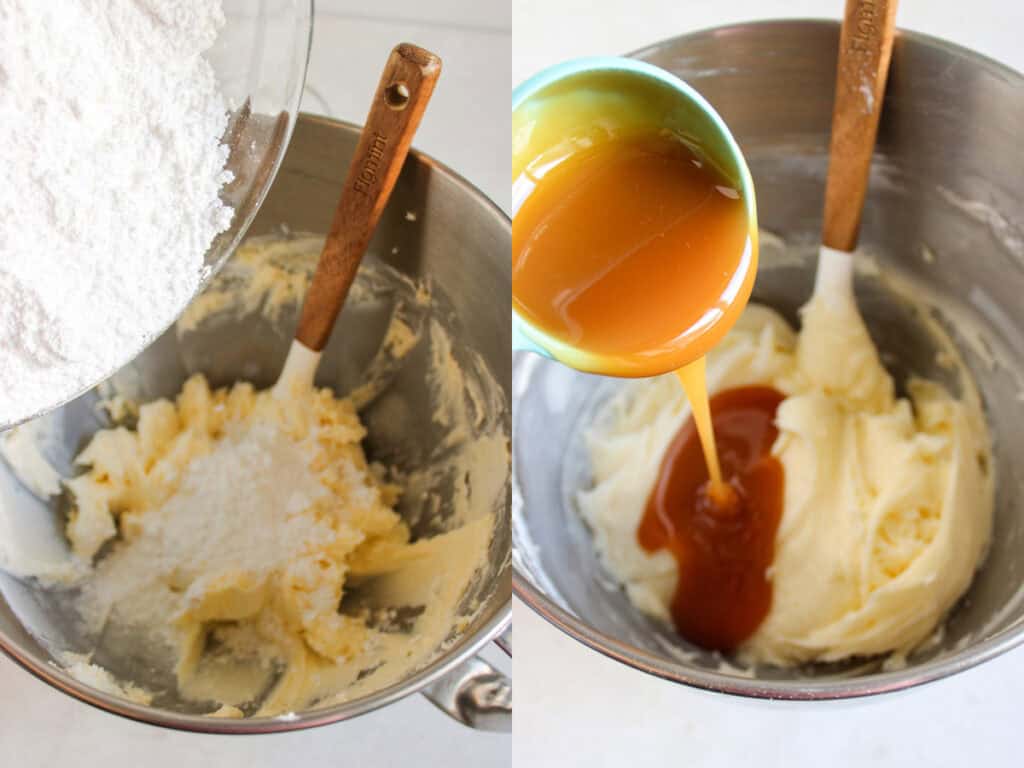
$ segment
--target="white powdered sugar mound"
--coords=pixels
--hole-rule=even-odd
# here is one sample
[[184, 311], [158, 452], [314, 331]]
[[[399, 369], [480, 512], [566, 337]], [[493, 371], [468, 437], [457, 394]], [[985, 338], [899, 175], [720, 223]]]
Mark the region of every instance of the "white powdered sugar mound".
[[[310, 467], [311, 447], [291, 441], [272, 424], [259, 423], [252, 425], [232, 425], [210, 453], [188, 464], [178, 489], [164, 504], [139, 516], [133, 524], [134, 537], [101, 560], [92, 579], [82, 593], [83, 611], [98, 627], [116, 605], [122, 620], [157, 631], [191, 599], [229, 571], [262, 577], [298, 558], [302, 553], [332, 539], [332, 528], [308, 511], [311, 504], [328, 493]], [[175, 582], [193, 587], [186, 592], [176, 591], [167, 585]]]
[[220, 142], [227, 123], [227, 110], [212, 68], [204, 57], [225, 21], [220, 3], [213, 0], [0, 0], [0, 427], [58, 404], [109, 374], [176, 318], [196, 291], [204, 270], [204, 256], [214, 237], [229, 226], [233, 211], [219, 200], [219, 190], [232, 176], [224, 169], [229, 149]]

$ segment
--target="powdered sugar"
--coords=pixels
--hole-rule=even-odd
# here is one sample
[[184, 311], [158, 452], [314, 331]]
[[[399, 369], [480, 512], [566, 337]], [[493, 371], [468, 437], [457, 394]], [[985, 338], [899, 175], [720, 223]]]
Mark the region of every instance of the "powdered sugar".
[[212, 45], [225, 19], [219, 3], [208, 0], [0, 0], [0, 391], [0, 427], [65, 400], [112, 371], [175, 318], [196, 291], [204, 266], [204, 256], [214, 236], [228, 227], [233, 212], [221, 203], [217, 194], [230, 175], [224, 168], [228, 149], [220, 143], [228, 115], [212, 69], [201, 54]]
[[130, 523], [133, 533], [130, 545], [120, 546], [100, 561], [86, 592], [92, 605], [86, 613], [101, 617], [115, 604], [137, 624], [158, 626], [181, 607], [184, 596], [170, 587], [178, 585], [200, 593], [207, 583], [230, 571], [262, 576], [290, 562], [316, 543], [333, 539], [332, 527], [307, 511], [315, 501], [327, 495], [327, 491], [309, 467], [313, 448], [289, 440], [272, 424], [260, 423], [252, 425], [234, 425], [208, 455], [193, 460], [185, 469], [177, 492], [161, 506], [142, 514], [137, 522]]

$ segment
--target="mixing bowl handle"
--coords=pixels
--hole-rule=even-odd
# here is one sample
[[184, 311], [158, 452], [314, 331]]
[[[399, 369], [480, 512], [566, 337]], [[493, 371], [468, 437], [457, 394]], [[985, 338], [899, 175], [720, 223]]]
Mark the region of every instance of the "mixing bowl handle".
[[[509, 733], [512, 729], [512, 686], [509, 678], [479, 657], [473, 657], [459, 665], [447, 675], [422, 690], [427, 699], [454, 719], [470, 727], [479, 730]], [[507, 630], [495, 643], [511, 657], [511, 642]]]

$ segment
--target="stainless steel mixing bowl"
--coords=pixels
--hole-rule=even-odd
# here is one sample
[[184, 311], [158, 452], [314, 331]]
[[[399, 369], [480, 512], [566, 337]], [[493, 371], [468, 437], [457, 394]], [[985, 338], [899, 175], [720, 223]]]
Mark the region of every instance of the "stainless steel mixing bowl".
[[[470, 624], [439, 657], [401, 683], [349, 702], [277, 717], [228, 720], [201, 716], [210, 708], [178, 701], [166, 706], [141, 706], [80, 683], [55, 664], [46, 646], [65, 649], [78, 638], [71, 611], [49, 590], [32, 579], [18, 579], [0, 569], [0, 648], [29, 671], [68, 694], [112, 712], [156, 724], [195, 731], [253, 733], [291, 730], [348, 719], [420, 690], [457, 720], [478, 728], [508, 731], [512, 722], [510, 681], [474, 654], [509, 626], [511, 597], [509, 468], [504, 467], [495, 513], [498, 520], [488, 553], [489, 567], [464, 599], [480, 604]], [[454, 339], [453, 353], [459, 362], [478, 355], [498, 388], [497, 428], [507, 435], [510, 429], [510, 224], [508, 218], [467, 181], [425, 155], [411, 152], [369, 250], [368, 262], [381, 262], [407, 276], [429, 279], [437, 296], [429, 311], [443, 312], [443, 323]], [[177, 394], [186, 376], [202, 370], [216, 387], [244, 378], [262, 387], [275, 382], [292, 338], [295, 316], [275, 323], [258, 313], [237, 317], [229, 314], [197, 332], [169, 331], [114, 377], [118, 390], [145, 400]], [[358, 127], [302, 114], [278, 177], [250, 230], [254, 234], [327, 231], [359, 132]], [[415, 406], [424, 398], [427, 356], [413, 350], [394, 373], [383, 396], [367, 405], [361, 414], [370, 431], [365, 445], [370, 458], [411, 470], [439, 444], [447, 431]], [[353, 292], [317, 373], [317, 383], [345, 393], [358, 384], [379, 344], [394, 306], [386, 299], [361, 300]], [[45, 502], [33, 496], [0, 459], [0, 535], [15, 539], [3, 543], [61, 556], [60, 501]], [[90, 435], [107, 423], [96, 406], [101, 394], [95, 390], [41, 418], [47, 434], [46, 457], [63, 476], [73, 475], [72, 459]], [[143, 656], [104, 658], [99, 651], [95, 660], [117, 676], [160, 691], [160, 681]], [[430, 502], [427, 495], [403, 499], [398, 508], [417, 534], [417, 506]], [[377, 423], [391, 423], [378, 410], [405, 407], [404, 430], [374, 429]], [[438, 511], [442, 517], [451, 509], [444, 501]]]
[[[530, 354], [517, 355], [513, 368], [513, 553], [515, 591], [527, 604], [559, 628], [594, 649], [645, 672], [697, 687], [755, 697], [820, 700], [883, 693], [941, 678], [992, 658], [1024, 641], [1024, 497], [1019, 457], [1024, 455], [1024, 433], [1017, 427], [1024, 384], [1024, 158], [1019, 129], [1024, 123], [1024, 76], [982, 56], [931, 37], [902, 31], [896, 39], [860, 244], [875, 255], [879, 271], [866, 270], [857, 280], [858, 300], [886, 363], [899, 382], [911, 372], [935, 378], [956, 389], [958, 382], [939, 363], [922, 315], [902, 298], [907, 284], [931, 307], [924, 312], [944, 325], [958, 345], [981, 390], [992, 431], [998, 488], [992, 549], [968, 593], [952, 613], [940, 638], [911, 657], [905, 669], [887, 669], [880, 658], [788, 670], [756, 668], [751, 676], [722, 665], [721, 657], [689, 647], [670, 630], [640, 615], [597, 562], [588, 532], [573, 508], [574, 491], [590, 481], [578, 431], [615, 383], [576, 373]], [[665, 68], [695, 86], [723, 116], [739, 142], [754, 176], [761, 227], [801, 246], [786, 255], [767, 242], [753, 298], [777, 308], [795, 322], [798, 307], [810, 296], [820, 227], [839, 30], [838, 23], [824, 21], [787, 21], [736, 25], [683, 36], [641, 50], [634, 55]]]

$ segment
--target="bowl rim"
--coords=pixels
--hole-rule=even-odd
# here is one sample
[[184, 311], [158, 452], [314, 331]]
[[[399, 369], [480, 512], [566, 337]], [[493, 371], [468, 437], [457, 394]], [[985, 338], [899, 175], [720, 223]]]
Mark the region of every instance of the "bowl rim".
[[[139, 722], [188, 732], [218, 734], [259, 734], [288, 732], [327, 725], [356, 717], [383, 707], [420, 690], [438, 680], [475, 655], [485, 646], [508, 630], [511, 624], [512, 594], [511, 590], [485, 623], [474, 634], [463, 639], [454, 650], [440, 655], [410, 677], [355, 700], [322, 708], [273, 716], [236, 719], [215, 718], [204, 714], [186, 714], [135, 703], [121, 697], [106, 693], [79, 681], [52, 661], [42, 662], [22, 649], [4, 632], [0, 630], [0, 651], [27, 672], [61, 692], [103, 711]], [[438, 173], [461, 188], [511, 236], [511, 220], [503, 210], [474, 184], [445, 164], [412, 147], [408, 154], [409, 159]], [[363, 126], [353, 122], [299, 111], [293, 124], [301, 122], [318, 123], [358, 135]], [[505, 510], [510, 512], [511, 493]]]
[[[646, 61], [648, 56], [661, 49], [713, 34], [722, 35], [758, 28], [799, 26], [810, 28], [815, 27], [833, 29], [838, 34], [841, 24], [839, 20], [827, 17], [796, 16], [782, 18], [756, 19], [706, 27], [672, 37], [659, 40], [621, 55]], [[1024, 73], [995, 58], [940, 37], [908, 28], [896, 27], [895, 38], [897, 42], [902, 38], [917, 44], [924, 44], [973, 61], [1007, 77], [1024, 79]]]
[[[704, 690], [755, 699], [799, 701], [825, 701], [873, 696], [904, 690], [956, 674], [992, 659], [1024, 643], [1024, 621], [1002, 629], [990, 638], [946, 657], [899, 669], [844, 679], [820, 680], [761, 680], [697, 668], [688, 668], [597, 631], [551, 599], [513, 562], [513, 594], [549, 623], [584, 645], [616, 661], [658, 678]], [[760, 20], [709, 27], [655, 42], [625, 55], [645, 60], [657, 51], [691, 42], [694, 38], [750, 31], [757, 28], [784, 27], [826, 28], [838, 31], [841, 23], [832, 19], [810, 18]], [[1024, 75], [1005, 64], [985, 55], [938, 37], [910, 30], [898, 29], [895, 37], [965, 59], [1006, 79], [1018, 81], [1024, 87]], [[517, 513], [516, 497], [522, 502], [513, 473], [513, 515]]]

